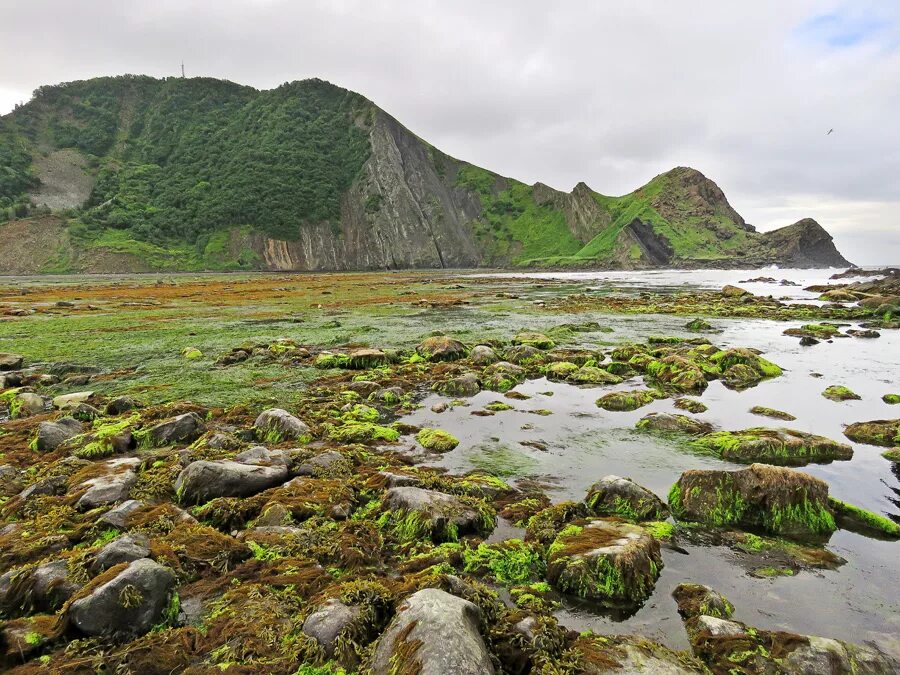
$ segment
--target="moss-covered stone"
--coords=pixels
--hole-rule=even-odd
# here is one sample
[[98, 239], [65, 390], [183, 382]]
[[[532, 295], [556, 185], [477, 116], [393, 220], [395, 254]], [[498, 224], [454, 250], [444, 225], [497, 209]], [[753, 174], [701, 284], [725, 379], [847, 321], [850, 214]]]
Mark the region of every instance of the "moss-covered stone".
[[723, 459], [745, 463], [764, 461], [771, 464], [792, 465], [800, 466], [813, 462], [827, 462], [835, 460], [850, 460], [854, 454], [852, 448], [848, 445], [834, 441], [825, 437], [789, 429], [771, 429], [758, 427], [735, 432], [723, 431], [710, 433], [696, 440], [694, 445], [712, 452]]
[[882, 396], [883, 402], [887, 404], [892, 405], [900, 404], [900, 394], [889, 393]]
[[709, 434], [713, 428], [711, 424], [694, 419], [684, 415], [664, 413], [650, 413], [637, 422], [636, 428], [647, 431], [652, 431], [668, 433], [679, 433], [693, 435]]
[[796, 420], [796, 417], [786, 412], [763, 406], [755, 406], [750, 409], [751, 413], [758, 415], [786, 421], [792, 421]]
[[886, 447], [900, 446], [900, 419], [893, 420], [877, 420], [854, 423], [847, 426], [844, 432], [849, 439], [855, 442]]
[[689, 470], [674, 484], [669, 494], [669, 506], [676, 519], [698, 522], [714, 526], [733, 526], [760, 530], [791, 537], [829, 534], [837, 528], [828, 505], [828, 486], [822, 481], [807, 474], [784, 468], [754, 463], [748, 468], [737, 471], [705, 470]]
[[438, 429], [424, 428], [417, 433], [416, 439], [424, 448], [433, 452], [438, 452], [442, 453], [451, 451], [459, 445], [459, 440], [455, 437], [444, 430]]
[[837, 402], [849, 400], [861, 400], [860, 396], [845, 386], [839, 385], [830, 385], [822, 392], [822, 396], [830, 400]]
[[691, 361], [678, 355], [670, 355], [660, 360], [649, 363], [646, 369], [647, 374], [663, 385], [685, 393], [702, 393], [708, 385], [704, 372], [695, 364]]
[[584, 502], [590, 514], [601, 516], [605, 515], [616, 516], [634, 521], [659, 520], [668, 517], [668, 507], [652, 492], [628, 479], [613, 475], [609, 475], [596, 482], [590, 487]]
[[468, 351], [463, 343], [447, 336], [434, 336], [425, 339], [417, 345], [416, 350], [418, 355], [430, 361], [452, 361], [464, 358], [468, 355]]
[[516, 335], [513, 339], [513, 344], [518, 345], [525, 345], [534, 347], [539, 349], [546, 350], [553, 349], [556, 345], [554, 341], [544, 334], [535, 332], [524, 332]]
[[628, 391], [622, 391], [612, 392], [603, 396], [596, 401], [597, 406], [609, 411], [632, 411], [649, 404], [661, 396], [658, 391], [652, 390], [632, 390]]
[[682, 397], [675, 400], [673, 404], [676, 408], [696, 414], [702, 413], [708, 410], [708, 408], [703, 402], [690, 398]]
[[849, 503], [837, 499], [829, 496], [829, 505], [837, 519], [839, 526], [848, 529], [875, 533], [892, 538], [900, 538], [900, 525], [885, 517]]

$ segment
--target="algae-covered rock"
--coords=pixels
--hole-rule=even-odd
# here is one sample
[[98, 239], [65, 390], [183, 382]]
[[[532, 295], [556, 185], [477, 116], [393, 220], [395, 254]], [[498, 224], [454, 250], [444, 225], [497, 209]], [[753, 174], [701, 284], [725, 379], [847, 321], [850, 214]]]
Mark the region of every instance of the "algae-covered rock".
[[581, 367], [569, 376], [569, 381], [581, 384], [618, 384], [623, 381], [622, 377], [611, 373], [602, 368], [586, 365]]
[[669, 492], [669, 506], [676, 519], [703, 523], [708, 525], [758, 529], [790, 537], [831, 534], [837, 527], [828, 506], [828, 485], [821, 480], [799, 471], [762, 464], [753, 464], [747, 468], [735, 471], [715, 470], [691, 470], [684, 472]]
[[813, 462], [827, 462], [835, 460], [850, 460], [854, 453], [850, 446], [818, 435], [789, 429], [751, 428], [740, 431], [723, 431], [710, 433], [696, 440], [696, 445], [712, 452], [724, 459], [745, 463], [763, 461], [773, 464], [801, 466]]
[[543, 350], [547, 350], [552, 349], [556, 346], [554, 341], [544, 334], [536, 332], [524, 332], [516, 335], [513, 339], [513, 344], [518, 345], [528, 345]]
[[458, 446], [459, 442], [457, 438], [445, 431], [438, 429], [425, 428], [418, 432], [416, 439], [424, 448], [433, 452], [438, 452], [442, 453], [451, 451]]
[[599, 520], [582, 525], [570, 525], [563, 529], [548, 549], [548, 581], [562, 592], [600, 601], [631, 604], [641, 602], [650, 595], [663, 565], [658, 541], [641, 528], [631, 524]]
[[822, 396], [830, 400], [837, 402], [849, 400], [861, 400], [860, 396], [845, 386], [837, 385], [830, 385], [822, 392]]
[[155, 425], [143, 433], [144, 443], [153, 447], [159, 447], [179, 443], [190, 443], [199, 438], [205, 431], [205, 426], [201, 418], [196, 413], [190, 412], [166, 420]]
[[687, 393], [701, 393], [707, 388], [708, 383], [702, 369], [691, 361], [678, 355], [669, 355], [660, 360], [649, 363], [646, 370], [647, 374], [663, 385]]
[[416, 350], [418, 355], [430, 361], [452, 361], [461, 359], [466, 357], [468, 352], [464, 344], [459, 341], [446, 336], [434, 336], [425, 339], [417, 345]]
[[790, 328], [783, 331], [784, 335], [795, 337], [819, 339], [827, 340], [836, 337], [842, 337], [839, 326], [831, 324], [807, 324], [797, 328]]
[[705, 674], [709, 672], [699, 660], [692, 658], [684, 652], [673, 650], [661, 644], [636, 635], [599, 635], [589, 632], [583, 634], [574, 641], [572, 649], [577, 656], [576, 668], [575, 672], [586, 675], [694, 675]]
[[701, 318], [695, 318], [686, 324], [685, 327], [688, 330], [697, 332], [704, 331], [708, 331], [713, 329], [713, 326], [709, 323]]
[[374, 368], [389, 364], [391, 360], [390, 356], [381, 350], [377, 349], [362, 348], [351, 351], [347, 356], [347, 364], [350, 369], [360, 370]]
[[639, 429], [669, 433], [681, 433], [693, 435], [709, 434], [713, 428], [711, 424], [679, 414], [661, 413], [649, 413], [636, 423], [636, 427]]
[[892, 462], [896, 463], [900, 463], [900, 448], [893, 448], [895, 449], [888, 450], [882, 453], [882, 457]]
[[45, 409], [45, 401], [40, 395], [30, 392], [19, 392], [14, 395], [9, 403], [10, 417], [15, 418], [22, 418], [43, 413]]
[[267, 466], [255, 465], [229, 460], [210, 461], [202, 460], [193, 462], [182, 470], [175, 481], [175, 490], [183, 502], [200, 504], [218, 497], [248, 497], [285, 482], [288, 475], [288, 467], [282, 464]]
[[886, 447], [900, 446], [900, 419], [893, 420], [875, 420], [850, 424], [845, 428], [844, 433], [849, 439], [855, 442]]
[[677, 604], [679, 614], [685, 618], [690, 618], [703, 615], [723, 619], [730, 619], [734, 611], [734, 606], [723, 595], [704, 585], [692, 583], [682, 583], [675, 588], [672, 594]]
[[865, 533], [872, 533], [891, 538], [900, 538], [900, 525], [885, 517], [849, 503], [837, 499], [829, 496], [829, 505], [837, 520], [838, 525], [842, 528]]
[[609, 474], [591, 486], [584, 501], [586, 506], [592, 514], [617, 516], [636, 521], [665, 519], [668, 515], [668, 509], [661, 499], [652, 492], [629, 479]]
[[150, 557], [149, 539], [143, 533], [131, 533], [117, 538], [104, 546], [97, 554], [91, 566], [92, 573], [97, 574], [122, 563], [129, 563], [135, 560]]
[[78, 488], [87, 488], [75, 505], [77, 509], [84, 511], [92, 509], [102, 505], [113, 504], [126, 500], [131, 489], [137, 481], [137, 475], [133, 469], [141, 462], [136, 459], [125, 458], [106, 462], [107, 473], [90, 479], [81, 484]]
[[439, 589], [427, 588], [413, 594], [401, 604], [394, 619], [378, 642], [373, 655], [371, 671], [374, 675], [391, 675], [395, 673], [416, 673], [423, 675], [491, 675], [495, 672], [490, 656], [480, 632], [481, 612], [475, 604]]
[[82, 424], [78, 421], [69, 417], [59, 419], [55, 422], [41, 422], [39, 425], [34, 447], [38, 452], [48, 452], [54, 450], [64, 442], [76, 436], [82, 432]]
[[310, 438], [311, 432], [308, 426], [299, 419], [283, 409], [274, 408], [263, 411], [256, 419], [254, 423], [254, 428], [257, 440], [272, 443], [276, 443], [286, 440], [297, 440], [301, 442]]
[[579, 366], [574, 363], [566, 361], [562, 361], [558, 362], [554, 362], [546, 366], [544, 373], [548, 379], [555, 380], [566, 380], [576, 372], [579, 370]]
[[13, 616], [19, 614], [29, 614], [35, 611], [57, 611], [81, 586], [71, 578], [66, 560], [60, 559], [23, 569], [13, 569], [0, 576], [0, 612], [6, 616]]
[[796, 420], [796, 417], [786, 412], [763, 406], [755, 406], [750, 409], [751, 413], [758, 415], [786, 421], [792, 421]]
[[660, 397], [659, 393], [653, 390], [631, 390], [612, 392], [605, 395], [596, 401], [597, 406], [609, 411], [632, 411], [649, 404]]
[[446, 396], [453, 397], [470, 397], [475, 395], [481, 391], [481, 386], [478, 377], [475, 373], [466, 373], [446, 381], [438, 383], [434, 387], [436, 391]]
[[137, 403], [131, 396], [119, 396], [108, 402], [105, 408], [106, 415], [115, 416], [120, 415], [130, 411], [138, 407]]
[[369, 422], [357, 421], [348, 421], [329, 430], [329, 436], [332, 440], [343, 443], [373, 443], [379, 441], [394, 442], [399, 439], [400, 433], [395, 429]]
[[545, 353], [541, 350], [535, 347], [528, 345], [514, 345], [503, 352], [504, 359], [508, 362], [518, 365], [524, 366], [541, 363], [545, 361]]
[[900, 404], [900, 394], [889, 393], [882, 396], [882, 401], [887, 404], [892, 405]]
[[175, 582], [175, 577], [171, 570], [151, 560], [145, 558], [133, 561], [103, 584], [91, 589], [90, 593], [72, 602], [68, 611], [69, 620], [81, 632], [90, 636], [114, 636], [129, 637], [146, 633], [154, 624], [158, 623], [168, 605]]
[[525, 370], [519, 366], [505, 361], [501, 361], [486, 367], [482, 375], [482, 381], [485, 388], [493, 391], [506, 392], [525, 380], [526, 376]]
[[387, 510], [379, 520], [381, 525], [388, 528], [402, 541], [414, 541], [424, 537], [430, 537], [435, 540], [448, 540], [453, 541], [463, 534], [489, 531], [493, 526], [493, 517], [489, 518], [473, 504], [459, 497], [432, 490], [415, 487], [398, 487], [388, 490], [383, 501]]
[[471, 351], [469, 358], [472, 364], [476, 366], [487, 366], [497, 362], [499, 358], [493, 348], [487, 345], [476, 345]]
[[725, 298], [740, 298], [752, 295], [749, 291], [733, 285], [726, 285], [722, 288], [721, 293]]
[[682, 397], [675, 400], [673, 404], [676, 408], [695, 414], [706, 412], [708, 408], [705, 404], [698, 400], [684, 397]]
[[740, 389], [752, 386], [765, 379], [780, 376], [783, 372], [780, 367], [765, 359], [755, 352], [746, 348], [734, 348], [720, 351], [710, 355], [709, 360], [719, 368], [723, 381], [727, 386]]
[[345, 604], [336, 598], [331, 598], [321, 605], [305, 619], [302, 628], [303, 633], [312, 638], [322, 647], [327, 658], [334, 658], [336, 644], [341, 634], [358, 621], [361, 613], [361, 608]]

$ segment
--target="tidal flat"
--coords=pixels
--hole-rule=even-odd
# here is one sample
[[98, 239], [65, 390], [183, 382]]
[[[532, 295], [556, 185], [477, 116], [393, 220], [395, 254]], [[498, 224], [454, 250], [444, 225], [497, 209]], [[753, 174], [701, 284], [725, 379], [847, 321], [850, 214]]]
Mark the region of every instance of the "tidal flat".
[[[83, 672], [104, 665], [127, 672], [421, 672], [436, 636], [416, 634], [408, 613], [439, 607], [452, 617], [459, 597], [476, 607], [458, 638], [482, 672], [660, 672], [813, 672], [823, 658], [851, 672], [892, 672], [900, 655], [900, 597], [896, 583], [900, 530], [900, 409], [900, 332], [897, 278], [829, 279], [829, 271], [769, 270], [716, 272], [565, 273], [401, 272], [322, 274], [145, 275], [0, 278], [0, 646], [11, 672]], [[419, 596], [433, 588], [449, 597]]]

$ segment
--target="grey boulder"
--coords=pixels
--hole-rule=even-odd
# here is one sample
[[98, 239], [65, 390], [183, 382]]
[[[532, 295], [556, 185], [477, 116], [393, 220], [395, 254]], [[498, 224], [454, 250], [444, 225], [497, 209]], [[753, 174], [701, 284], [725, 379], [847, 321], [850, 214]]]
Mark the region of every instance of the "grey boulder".
[[93, 573], [97, 574], [119, 564], [150, 557], [149, 540], [146, 535], [139, 533], [132, 533], [115, 539], [102, 548], [95, 558], [91, 568]]
[[285, 440], [299, 440], [310, 436], [310, 429], [304, 422], [282, 409], [274, 408], [263, 411], [256, 419], [254, 424], [257, 440], [275, 443]]
[[146, 434], [147, 442], [152, 446], [157, 447], [179, 443], [191, 443], [204, 433], [205, 427], [200, 417], [194, 412], [182, 414], [157, 424], [149, 429]]
[[334, 654], [336, 641], [343, 631], [350, 626], [359, 618], [361, 611], [359, 607], [347, 605], [334, 598], [327, 601], [306, 618], [302, 627], [303, 633], [316, 640], [325, 652], [328, 658], [332, 658]]
[[80, 422], [70, 417], [66, 417], [54, 422], [41, 422], [38, 427], [36, 442], [36, 449], [40, 452], [49, 452], [56, 449], [60, 445], [71, 438], [81, 433], [83, 428]]
[[147, 558], [142, 558], [131, 563], [110, 581], [96, 588], [88, 595], [75, 601], [70, 605], [68, 615], [73, 625], [83, 633], [90, 636], [111, 635], [140, 635], [145, 633], [161, 619], [175, 584], [175, 576], [171, 570]]
[[396, 616], [379, 641], [372, 662], [372, 673], [378, 675], [415, 670], [420, 675], [483, 675], [495, 672], [483, 639], [479, 631], [480, 611], [476, 605], [439, 589], [430, 588], [419, 591], [408, 598], [400, 607]]
[[175, 489], [181, 500], [186, 503], [202, 503], [218, 497], [248, 497], [283, 483], [288, 478], [288, 467], [282, 464], [267, 466], [256, 465], [227, 460], [211, 461], [194, 461], [181, 471], [175, 482]]

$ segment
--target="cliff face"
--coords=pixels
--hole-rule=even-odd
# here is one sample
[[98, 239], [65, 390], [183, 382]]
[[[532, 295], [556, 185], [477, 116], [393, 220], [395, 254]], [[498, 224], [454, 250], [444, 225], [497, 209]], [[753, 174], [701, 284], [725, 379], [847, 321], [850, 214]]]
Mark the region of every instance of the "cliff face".
[[[640, 269], [664, 266], [723, 267], [776, 264], [798, 266], [847, 265], [826, 231], [809, 218], [772, 233], [758, 233], [732, 208], [719, 186], [694, 168], [677, 167], [627, 195], [609, 198], [581, 182], [568, 194], [540, 183], [530, 186], [445, 155], [360, 96], [319, 81], [292, 83], [264, 92], [216, 80], [160, 80], [132, 76], [100, 79], [41, 89], [31, 103], [0, 120], [0, 221], [12, 218], [17, 228], [44, 242], [43, 253], [0, 262], [0, 272], [83, 271], [170, 269], [336, 270], [500, 266], [531, 266]], [[0, 224], [2, 239], [19, 230]], [[65, 209], [67, 222], [47, 214]]]

